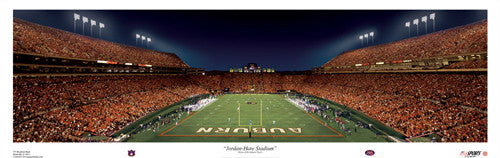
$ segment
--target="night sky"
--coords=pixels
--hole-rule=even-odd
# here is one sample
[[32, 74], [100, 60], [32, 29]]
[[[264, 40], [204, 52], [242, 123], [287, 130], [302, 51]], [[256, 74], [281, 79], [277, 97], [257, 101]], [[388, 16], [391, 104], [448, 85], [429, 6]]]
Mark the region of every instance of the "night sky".
[[[88, 17], [106, 25], [102, 32], [103, 39], [128, 45], [136, 45], [135, 37], [136, 33], [152, 38], [150, 49], [174, 53], [192, 67], [204, 68], [208, 71], [215, 70], [227, 70], [236, 65], [240, 66], [253, 62], [265, 67], [269, 65], [280, 71], [310, 70], [314, 67], [320, 66], [342, 52], [349, 50], [361, 48], [360, 35], [374, 31], [374, 44], [370, 41], [369, 45], [381, 44], [408, 38], [408, 28], [404, 26], [405, 22], [431, 14], [436, 13], [435, 27], [436, 31], [467, 24], [487, 18], [487, 10], [407, 10], [403, 11], [395, 10], [109, 10], [105, 11], [85, 10], [14, 10], [14, 17], [40, 24], [68, 31], [73, 32], [73, 12]], [[76, 22], [77, 33], [82, 33], [82, 20]], [[419, 29], [420, 35], [425, 34], [425, 23], [420, 22]], [[411, 25], [411, 37], [416, 36], [416, 25]], [[90, 24], [86, 22], [85, 35], [90, 36]], [[432, 32], [432, 20], [428, 20], [428, 33]], [[98, 38], [98, 27], [94, 27], [94, 37]]]

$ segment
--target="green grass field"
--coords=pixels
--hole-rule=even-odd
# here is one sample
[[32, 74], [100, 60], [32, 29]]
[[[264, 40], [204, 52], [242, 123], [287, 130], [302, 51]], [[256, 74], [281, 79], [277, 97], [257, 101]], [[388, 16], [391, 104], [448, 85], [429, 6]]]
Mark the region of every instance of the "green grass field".
[[[134, 142], [387, 142], [386, 138], [376, 134], [371, 130], [363, 128], [357, 127], [354, 122], [344, 119], [345, 127], [351, 128], [350, 132], [344, 131], [335, 123], [324, 119], [318, 115], [313, 113], [307, 113], [292, 103], [285, 99], [282, 95], [272, 94], [228, 94], [217, 97], [218, 99], [196, 112], [187, 113], [183, 113], [180, 119], [160, 127], [154, 130], [150, 129], [145, 129], [133, 135], [125, 141]], [[251, 131], [252, 138], [249, 138], [249, 131]]]

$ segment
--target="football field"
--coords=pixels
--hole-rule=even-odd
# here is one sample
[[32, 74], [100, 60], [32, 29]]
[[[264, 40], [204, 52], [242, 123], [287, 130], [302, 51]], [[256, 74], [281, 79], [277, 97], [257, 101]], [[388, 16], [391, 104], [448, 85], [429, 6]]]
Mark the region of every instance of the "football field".
[[276, 94], [227, 94], [218, 97], [216, 100], [197, 111], [188, 113], [184, 112], [180, 118], [168, 124], [162, 125], [157, 128], [144, 130], [134, 135], [126, 141], [139, 142], [297, 142], [374, 142], [384, 142], [387, 140], [382, 137], [377, 135], [372, 131], [368, 129], [357, 127], [353, 121], [345, 121], [344, 129], [348, 128], [349, 131], [344, 130], [337, 124], [333, 121], [324, 118], [314, 113], [308, 113], [293, 103], [287, 100], [284, 96]]

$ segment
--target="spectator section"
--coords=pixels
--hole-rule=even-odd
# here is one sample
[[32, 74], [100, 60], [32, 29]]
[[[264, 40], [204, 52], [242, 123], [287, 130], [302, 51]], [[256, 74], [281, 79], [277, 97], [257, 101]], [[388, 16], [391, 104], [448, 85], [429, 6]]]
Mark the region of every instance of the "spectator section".
[[89, 132], [93, 135], [107, 136], [144, 116], [161, 108], [197, 94], [207, 93], [207, 91], [200, 88], [187, 81], [185, 76], [170, 76], [159, 75], [155, 76], [110, 76], [92, 77], [22, 78], [14, 78], [14, 142], [48, 142], [75, 141], [85, 132]]
[[124, 45], [80, 35], [28, 22], [14, 18], [13, 35], [13, 46], [14, 52], [33, 54], [37, 54], [45, 56], [54, 57], [73, 58], [86, 60], [103, 61], [122, 63], [131, 63], [135, 65], [148, 65], [165, 67], [188, 68], [189, 66], [185, 63], [176, 55], [172, 53], [168, 53], [145, 49]]
[[[439, 57], [447, 57], [452, 56], [459, 57], [464, 54], [467, 55], [482, 52], [487, 52], [487, 20], [477, 22], [467, 25], [449, 29], [430, 34], [411, 38], [394, 42], [343, 52], [323, 65], [322, 67], [330, 67], [350, 70], [351, 66], [353, 68], [374, 65], [392, 64], [400, 66], [409, 65], [403, 63], [409, 63], [417, 59], [424, 60], [426, 62], [436, 62], [434, 58]], [[432, 64], [428, 67], [435, 67], [437, 64]], [[477, 66], [486, 66], [484, 65], [474, 65]]]

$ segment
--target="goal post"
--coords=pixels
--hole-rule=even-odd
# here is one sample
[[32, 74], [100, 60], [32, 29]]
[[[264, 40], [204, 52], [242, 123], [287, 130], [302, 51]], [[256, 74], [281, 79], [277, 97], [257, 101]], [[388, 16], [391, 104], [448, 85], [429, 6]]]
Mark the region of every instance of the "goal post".
[[257, 125], [248, 123], [250, 124], [246, 125], [248, 124], [241, 124], [241, 112], [242, 110], [241, 105], [238, 101], [238, 125], [241, 126], [250, 126], [248, 127], [255, 126], [263, 126], [263, 102], [264, 101], [260, 100], [261, 101], [259, 109], [259, 115], [260, 113], [259, 120], [261, 122]]

